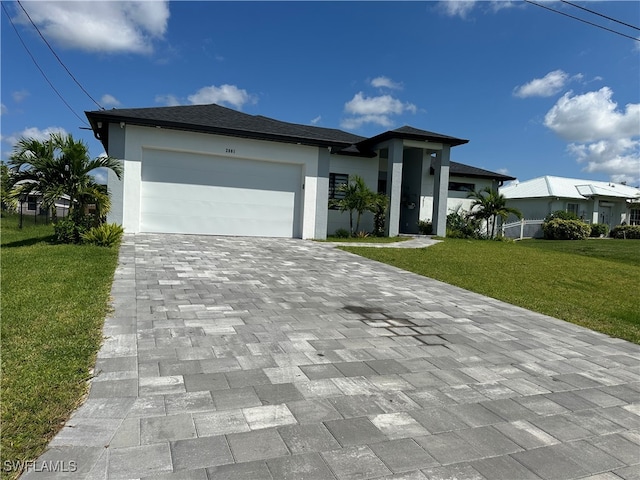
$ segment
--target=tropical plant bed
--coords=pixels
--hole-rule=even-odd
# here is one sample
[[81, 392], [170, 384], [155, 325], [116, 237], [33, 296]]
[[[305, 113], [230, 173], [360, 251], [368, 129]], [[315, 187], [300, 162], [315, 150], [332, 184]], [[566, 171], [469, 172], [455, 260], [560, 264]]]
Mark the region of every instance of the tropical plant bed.
[[4, 217], [0, 222], [2, 232], [1, 265], [2, 350], [1, 407], [2, 434], [1, 443], [3, 465], [2, 478], [15, 478], [19, 473], [3, 466], [17, 466], [21, 462], [35, 459], [81, 401], [87, 390], [87, 381], [102, 339], [102, 326], [107, 310], [109, 294], [117, 261], [118, 249], [86, 245], [53, 245], [53, 227], [49, 225], [26, 225], [20, 231], [16, 217]]
[[361, 243], [392, 243], [406, 241], [411, 239], [413, 237], [378, 237], [374, 236], [362, 237], [350, 237], [346, 238], [342, 237], [334, 237], [330, 236], [325, 240], [321, 240], [319, 241], [334, 242]]
[[519, 306], [567, 321], [616, 337], [640, 344], [640, 311], [637, 304], [638, 279], [640, 275], [640, 263], [634, 241], [612, 240], [555, 241], [537, 240], [511, 243], [475, 240], [447, 239], [445, 241], [423, 249], [383, 249], [367, 247], [338, 247], [347, 251]]

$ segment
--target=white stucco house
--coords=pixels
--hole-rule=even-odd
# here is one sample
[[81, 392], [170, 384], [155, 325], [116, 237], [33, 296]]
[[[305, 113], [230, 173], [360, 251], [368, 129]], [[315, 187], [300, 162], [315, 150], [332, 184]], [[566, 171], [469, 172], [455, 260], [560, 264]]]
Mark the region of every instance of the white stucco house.
[[507, 205], [519, 209], [526, 219], [542, 219], [552, 212], [560, 210], [574, 213], [584, 221], [591, 224], [596, 223], [607, 224], [612, 228], [624, 222], [628, 224], [640, 225], [640, 189], [635, 187], [616, 183], [551, 176], [544, 176], [521, 182], [513, 182], [500, 188], [500, 192], [507, 198]]
[[[329, 200], [350, 175], [359, 174], [372, 189], [385, 192], [391, 200], [386, 225], [389, 236], [417, 231], [418, 218], [433, 220], [435, 234], [445, 236], [450, 181], [469, 184], [474, 179], [492, 183], [511, 178], [450, 162], [450, 148], [469, 142], [467, 140], [405, 126], [370, 138], [363, 137], [339, 130], [289, 123], [212, 104], [184, 106], [86, 111], [91, 127], [109, 155], [123, 161], [124, 174], [121, 182], [112, 174], [107, 180], [113, 203], [108, 220], [120, 224], [130, 233], [149, 232], [304, 238], [321, 240], [338, 228], [348, 228], [348, 214], [329, 209]], [[367, 218], [362, 228], [371, 229], [371, 218]]]

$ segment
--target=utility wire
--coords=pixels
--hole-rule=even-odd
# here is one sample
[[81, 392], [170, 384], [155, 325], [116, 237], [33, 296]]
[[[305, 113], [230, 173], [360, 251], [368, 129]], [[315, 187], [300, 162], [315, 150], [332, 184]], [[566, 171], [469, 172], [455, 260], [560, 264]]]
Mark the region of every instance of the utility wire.
[[634, 37], [603, 26], [583, 19], [560, 11], [551, 8], [529, 0], [524, 0], [525, 2], [545, 9], [568, 17], [579, 21], [596, 27], [610, 32], [624, 37], [632, 40], [640, 42], [640, 38]]
[[6, 9], [4, 2], [0, 2], [3, 10], [8, 19], [17, 35], [21, 43], [34, 63], [37, 68], [50, 86], [62, 101], [69, 109], [80, 121], [86, 125], [88, 125], [86, 121], [78, 115], [75, 111], [64, 98], [58, 90], [54, 86], [42, 69], [38, 64], [31, 52], [26, 45], [19, 33], [9, 14]]
[[588, 12], [599, 16], [609, 20], [634, 29], [640, 31], [640, 27], [635, 26], [621, 21], [616, 19], [587, 8], [571, 2], [566, 0], [561, 0], [562, 2], [572, 6]]
[[20, 1], [21, 0], [17, 0], [18, 4], [42, 39], [48, 47], [60, 64], [74, 81], [83, 92], [98, 106], [100, 110], [104, 110], [104, 107], [97, 102], [87, 91], [79, 82], [63, 62], [46, 39], [30, 16]]

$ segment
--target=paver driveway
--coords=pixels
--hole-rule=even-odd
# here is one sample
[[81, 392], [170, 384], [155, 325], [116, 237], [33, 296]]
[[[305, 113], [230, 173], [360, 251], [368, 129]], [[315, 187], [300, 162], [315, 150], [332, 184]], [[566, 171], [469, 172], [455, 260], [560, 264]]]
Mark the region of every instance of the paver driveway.
[[640, 474], [640, 347], [316, 243], [301, 240], [251, 239], [170, 235], [138, 235], [125, 238], [113, 290], [115, 312], [105, 323], [105, 343], [99, 354], [90, 396], [54, 440], [35, 468], [57, 472], [29, 472], [25, 478], [52, 476], [56, 478], [333, 479], [401, 478], [414, 479], [638, 479]]

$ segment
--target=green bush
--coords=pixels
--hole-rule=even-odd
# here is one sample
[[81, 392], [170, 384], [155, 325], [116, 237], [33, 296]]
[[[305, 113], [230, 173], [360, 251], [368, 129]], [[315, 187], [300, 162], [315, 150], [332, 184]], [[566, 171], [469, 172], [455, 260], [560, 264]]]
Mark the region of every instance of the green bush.
[[572, 212], [569, 212], [561, 210], [558, 210], [551, 213], [545, 217], [544, 222], [548, 222], [554, 219], [567, 220], [580, 220], [577, 215]]
[[350, 233], [347, 229], [341, 228], [335, 231], [333, 236], [337, 238], [348, 238], [350, 237]]
[[609, 225], [605, 224], [602, 224], [596, 223], [591, 225], [591, 228], [590, 237], [597, 237], [606, 236], [609, 232]]
[[97, 227], [94, 227], [82, 234], [81, 236], [83, 243], [106, 247], [111, 247], [119, 245], [124, 231], [120, 225], [114, 223], [110, 224], [105, 223]]
[[91, 228], [94, 218], [87, 215], [73, 215], [59, 220], [54, 225], [54, 236], [57, 243], [71, 244], [72, 243], [80, 243], [82, 234]]
[[543, 223], [543, 231], [545, 239], [556, 240], [580, 240], [588, 238], [591, 232], [591, 229], [589, 225], [579, 220], [566, 220], [558, 218], [554, 218], [547, 222]]
[[446, 230], [447, 237], [456, 238], [481, 238], [480, 231], [481, 222], [478, 220], [465, 214], [463, 210], [458, 210], [447, 215]]
[[618, 225], [611, 230], [610, 235], [612, 238], [621, 239], [640, 239], [640, 225]]
[[423, 235], [432, 235], [433, 233], [433, 227], [432, 222], [428, 221], [420, 220], [418, 222], [418, 229], [420, 234]]

